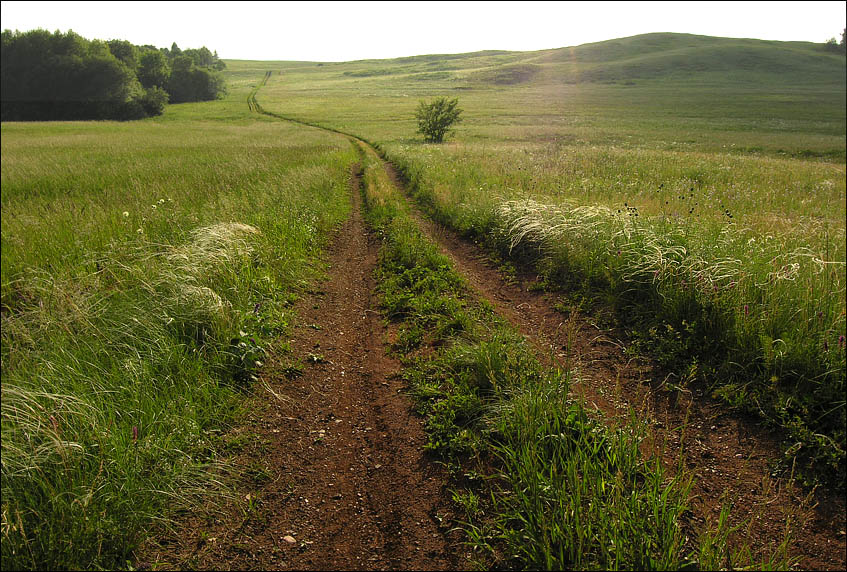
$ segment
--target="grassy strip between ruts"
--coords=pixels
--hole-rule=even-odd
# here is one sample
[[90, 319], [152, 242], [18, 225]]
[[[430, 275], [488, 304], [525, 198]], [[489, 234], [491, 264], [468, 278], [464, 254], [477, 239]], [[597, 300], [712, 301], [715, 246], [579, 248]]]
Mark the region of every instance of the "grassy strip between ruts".
[[[649, 430], [634, 418], [615, 428], [569, 395], [571, 372], [544, 368], [533, 355], [524, 339], [494, 313], [489, 303], [474, 301], [463, 279], [452, 270], [449, 262], [422, 234], [408, 213], [407, 206], [374, 154], [363, 147], [366, 219], [384, 242], [378, 270], [382, 308], [387, 320], [399, 324], [391, 349], [404, 361], [404, 373], [421, 414], [425, 415], [429, 449], [447, 464], [462, 485], [454, 491], [454, 500], [463, 507], [467, 520], [461, 524], [479, 555], [478, 565], [552, 569], [677, 569], [690, 566], [708, 570], [747, 564], [755, 559], [746, 547], [732, 549], [727, 545], [726, 517], [689, 537], [684, 523], [691, 480], [681, 465], [668, 472], [656, 457], [646, 457], [639, 449]], [[786, 540], [775, 553], [756, 560], [755, 567], [782, 568], [789, 563]]]

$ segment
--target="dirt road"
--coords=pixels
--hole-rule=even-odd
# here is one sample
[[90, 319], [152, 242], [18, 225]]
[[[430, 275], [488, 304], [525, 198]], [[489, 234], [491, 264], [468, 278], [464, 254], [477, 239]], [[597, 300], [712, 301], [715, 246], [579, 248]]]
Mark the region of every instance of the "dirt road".
[[[351, 175], [352, 216], [337, 233], [330, 255], [329, 278], [297, 303], [298, 323], [289, 341], [294, 355], [305, 356], [307, 364], [299, 376], [281, 363], [268, 364], [260, 380], [252, 412], [244, 426], [237, 429], [250, 443], [239, 456], [239, 469], [250, 478], [242, 487], [247, 510], [213, 518], [196, 518], [179, 540], [147, 551], [146, 558], [160, 565], [205, 569], [466, 569], [469, 564], [461, 533], [449, 530], [454, 526], [447, 474], [422, 451], [426, 436], [398, 375], [400, 364], [385, 355], [386, 330], [376, 308], [373, 273], [379, 247], [363, 223], [359, 176]], [[554, 309], [561, 297], [530, 288], [537, 278], [526, 269], [505, 277], [475, 245], [461, 239], [418, 213], [417, 221], [466, 278], [473, 289], [532, 342], [540, 358], [578, 369], [579, 393], [613, 422], [632, 409], [652, 426], [656, 439], [652, 446], [670, 468], [681, 460], [695, 477], [690, 515], [685, 525], [693, 543], [707, 521], [716, 521], [724, 500], [733, 503], [733, 523], [747, 522], [735, 535], [748, 541], [756, 553], [774, 554], [789, 522], [792, 528], [790, 551], [803, 569], [845, 569], [844, 497], [820, 492], [810, 497], [788, 479], [771, 477], [771, 462], [781, 454], [776, 439], [752, 421], [728, 410], [696, 388], [686, 392], [666, 392], [650, 365], [625, 354], [626, 340], [619, 332], [598, 328], [589, 316], [566, 316]], [[386, 163], [389, 174], [402, 186], [396, 172]]]
[[208, 520], [195, 522], [181, 547], [167, 547], [149, 556], [156, 562], [207, 569], [369, 569], [461, 569], [459, 532], [447, 533], [452, 520], [446, 474], [424, 454], [425, 434], [397, 375], [400, 365], [385, 354], [385, 329], [375, 306], [373, 273], [379, 244], [367, 234], [362, 217], [359, 176], [352, 176], [353, 214], [338, 232], [331, 248], [329, 278], [296, 304], [298, 322], [290, 342], [294, 355], [307, 356], [303, 374], [294, 376], [279, 364], [270, 364], [257, 384], [265, 389], [256, 396], [255, 412], [241, 430], [253, 443], [238, 462], [246, 471], [263, 476], [248, 491], [253, 508], [246, 516], [231, 515], [210, 527]]

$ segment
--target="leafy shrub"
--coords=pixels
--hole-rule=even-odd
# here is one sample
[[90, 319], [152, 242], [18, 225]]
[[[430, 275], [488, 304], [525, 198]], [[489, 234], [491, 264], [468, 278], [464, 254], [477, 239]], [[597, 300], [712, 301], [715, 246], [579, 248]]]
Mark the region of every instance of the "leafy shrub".
[[426, 142], [441, 143], [450, 130], [451, 126], [460, 122], [462, 110], [458, 108], [458, 98], [450, 99], [441, 96], [428, 104], [421, 100], [415, 116], [418, 121], [418, 133], [424, 134]]

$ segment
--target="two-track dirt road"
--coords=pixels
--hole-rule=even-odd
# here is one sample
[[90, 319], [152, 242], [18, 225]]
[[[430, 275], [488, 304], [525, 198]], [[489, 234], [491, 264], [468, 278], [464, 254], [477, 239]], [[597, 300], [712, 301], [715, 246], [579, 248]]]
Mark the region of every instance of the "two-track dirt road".
[[[145, 548], [140, 565], [211, 569], [466, 569], [469, 555], [455, 526], [448, 476], [424, 451], [423, 419], [418, 417], [398, 375], [400, 364], [385, 355], [386, 329], [376, 307], [374, 277], [379, 245], [364, 225], [360, 193], [361, 177], [351, 175], [352, 217], [338, 230], [330, 252], [328, 278], [296, 303], [297, 324], [288, 341], [294, 354], [305, 357], [306, 365], [299, 376], [275, 361], [265, 366], [246, 423], [233, 432], [248, 442], [235, 463], [245, 475], [240, 488], [246, 510], [190, 519], [178, 540]], [[844, 496], [821, 494], [807, 502], [803, 490], [787, 479], [772, 477], [770, 462], [780, 454], [776, 439], [753, 423], [697, 392], [671, 393], [663, 390], [648, 362], [635, 361], [624, 352], [627, 341], [617, 332], [598, 329], [589, 317], [565, 317], [554, 309], [560, 295], [530, 289], [536, 277], [526, 269], [511, 277], [502, 276], [479, 248], [417, 213], [416, 219], [474, 289], [533, 343], [541, 359], [578, 369], [576, 391], [611, 420], [632, 410], [653, 427], [657, 452], [671, 468], [681, 459], [695, 477], [690, 517], [684, 526], [692, 535], [709, 520], [716, 520], [725, 499], [733, 503], [733, 522], [749, 522], [737, 534], [746, 539], [754, 550], [772, 554], [783, 539], [787, 521], [793, 529], [790, 551], [802, 569], [845, 569]], [[385, 165], [399, 187], [403, 184], [390, 165]]]
[[299, 376], [270, 363], [261, 377], [254, 410], [242, 431], [253, 443], [238, 462], [247, 471], [262, 473], [266, 478], [245, 485], [243, 495], [251, 495], [253, 508], [247, 516], [236, 514], [212, 524], [207, 519], [191, 525], [195, 538], [186, 538], [181, 546], [168, 546], [147, 556], [151, 561], [207, 569], [371, 569], [461, 569], [459, 534], [445, 531], [451, 520], [446, 474], [424, 452], [425, 434], [398, 377], [399, 364], [386, 355], [384, 344], [385, 328], [375, 306], [373, 273], [379, 246], [367, 232], [363, 221], [358, 176], [352, 176], [353, 214], [339, 230], [330, 252], [328, 279], [296, 303], [297, 323], [290, 343], [293, 355], [306, 356], [306, 365]]

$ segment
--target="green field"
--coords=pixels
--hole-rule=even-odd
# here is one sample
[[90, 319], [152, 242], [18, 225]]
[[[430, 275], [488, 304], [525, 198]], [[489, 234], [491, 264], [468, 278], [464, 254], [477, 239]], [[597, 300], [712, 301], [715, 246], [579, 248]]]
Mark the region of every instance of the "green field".
[[[845, 474], [845, 148], [847, 125], [845, 58], [813, 44], [655, 34], [557, 50], [440, 55], [340, 63], [228, 61], [229, 95], [223, 101], [169, 106], [161, 117], [135, 122], [2, 123], [2, 133], [2, 491], [3, 568], [123, 568], [152, 525], [228, 493], [221, 438], [273, 342], [288, 330], [293, 298], [320, 273], [320, 256], [332, 229], [350, 213], [348, 180], [353, 163], [366, 160], [344, 136], [250, 112], [250, 94], [269, 112], [367, 139], [402, 170], [416, 199], [430, 216], [483, 243], [504, 262], [535, 264], [547, 288], [562, 291], [581, 312], [612, 310], [613, 319], [632, 334], [631, 352], [652, 357], [680, 383], [703, 383], [714, 395], [780, 429], [806, 473], [843, 489]], [[563, 398], [540, 372], [537, 392], [527, 391], [501, 419], [500, 432], [528, 445], [533, 431], [578, 421], [572, 448], [599, 434], [579, 409], [564, 420], [532, 407], [535, 402]], [[647, 566], [639, 550], [550, 555], [546, 528], [526, 545], [507, 517], [503, 529], [527, 566]], [[445, 145], [424, 144], [414, 130], [417, 101], [443, 95], [459, 98], [465, 119]], [[684, 563], [673, 525], [684, 504], [685, 483], [678, 481], [660, 519], [668, 526], [664, 545], [647, 550], [657, 568]], [[656, 489], [630, 506], [610, 504], [637, 520], [664, 489], [661, 475], [642, 462], [630, 440], [617, 444], [632, 466], [631, 477]], [[522, 463], [566, 454], [555, 448], [506, 458], [516, 472], [538, 470]], [[456, 360], [501, 347], [483, 336], [444, 358]], [[426, 378], [440, 375], [423, 365], [406, 373], [419, 393], [433, 395]], [[607, 540], [633, 541], [601, 515], [593, 515]], [[384, 254], [383, 296], [402, 295]], [[512, 517], [527, 514], [540, 495], [508, 501]], [[446, 397], [475, 408], [476, 389]], [[522, 368], [522, 354], [510, 354], [502, 368]], [[563, 490], [562, 475], [549, 475], [548, 489]], [[596, 486], [613, 486], [600, 466]], [[373, 161], [365, 174], [379, 188]], [[494, 341], [513, 347], [509, 333]], [[453, 435], [444, 447], [464, 447]]]
[[[578, 307], [611, 307], [636, 340], [631, 351], [651, 355], [684, 385], [697, 379], [715, 395], [782, 428], [806, 461], [843, 484], [845, 474], [845, 184], [845, 58], [814, 44], [725, 39], [675, 34], [652, 34], [570, 48], [523, 53], [493, 52], [328, 64], [267, 62], [273, 76], [257, 98], [267, 111], [360, 136], [374, 144], [405, 173], [418, 200], [436, 220], [486, 242], [503, 256], [536, 263], [551, 288], [565, 288]], [[443, 145], [423, 144], [415, 132], [416, 102], [437, 95], [457, 97], [466, 113], [453, 138]]]

